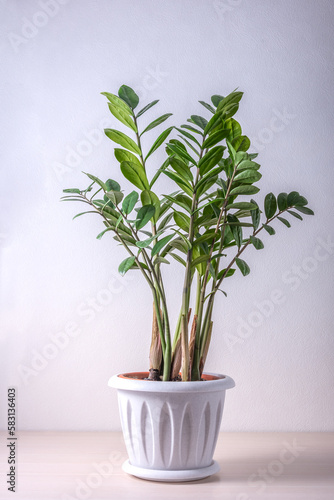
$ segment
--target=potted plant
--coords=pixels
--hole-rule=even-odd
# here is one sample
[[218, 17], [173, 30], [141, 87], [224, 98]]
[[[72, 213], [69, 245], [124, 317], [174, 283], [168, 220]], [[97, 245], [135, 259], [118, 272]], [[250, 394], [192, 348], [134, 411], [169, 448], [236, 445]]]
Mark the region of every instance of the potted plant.
[[[251, 271], [243, 258], [245, 250], [251, 246], [260, 251], [264, 246], [259, 234], [275, 235], [276, 220], [290, 228], [286, 215], [302, 220], [301, 214], [312, 215], [307, 200], [296, 191], [275, 196], [272, 192], [265, 196], [263, 211], [252, 197], [260, 191], [255, 184], [261, 177], [260, 166], [256, 161], [257, 154], [249, 153], [250, 141], [235, 118], [243, 92], [235, 91], [226, 96], [213, 95], [210, 104], [200, 101], [209, 114], [209, 120], [194, 114], [180, 127], [170, 126], [157, 137], [148, 151], [143, 151], [141, 137], [166, 121], [172, 114], [163, 114], [144, 128], [140, 125], [141, 117], [157, 104], [157, 99], [138, 111], [139, 98], [130, 87], [123, 85], [117, 95], [105, 92], [109, 109], [114, 118], [130, 129], [130, 136], [116, 129], [106, 129], [105, 134], [115, 144], [114, 155], [122, 174], [135, 188], [125, 196], [119, 182], [113, 179], [103, 180], [87, 172], [90, 183], [86, 188], [65, 189], [64, 201], [80, 201], [89, 206], [75, 217], [88, 213], [98, 213], [104, 226], [97, 238], [111, 236], [124, 247], [127, 257], [118, 265], [121, 275], [133, 270], [141, 275], [151, 291], [153, 300], [153, 319], [148, 372], [113, 375], [108, 384], [118, 389], [121, 418], [129, 459], [123, 466], [126, 471], [142, 478], [166, 481], [183, 481], [205, 477], [217, 471], [219, 466], [212, 460], [221, 421], [226, 390], [235, 384], [227, 375], [203, 373], [213, 331], [213, 313], [215, 300], [226, 280], [239, 270], [244, 277]], [[180, 313], [172, 335], [164, 277], [165, 268], [175, 260], [184, 274], [184, 283], [180, 295]], [[166, 160], [150, 175], [155, 151], [166, 144]], [[158, 183], [162, 176], [167, 176], [175, 187], [169, 194], [157, 195]], [[192, 315], [190, 300], [192, 291], [195, 297], [195, 307]], [[119, 178], [118, 169], [114, 167], [115, 177]]]

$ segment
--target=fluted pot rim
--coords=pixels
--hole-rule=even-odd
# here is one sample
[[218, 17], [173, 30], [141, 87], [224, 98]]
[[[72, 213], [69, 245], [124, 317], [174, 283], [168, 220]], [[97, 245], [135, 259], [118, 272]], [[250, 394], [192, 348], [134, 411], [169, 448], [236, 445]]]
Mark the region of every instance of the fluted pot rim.
[[[187, 382], [179, 381], [178, 382], [172, 381], [155, 381], [130, 378], [132, 374], [138, 376], [138, 372], [129, 372], [125, 372], [125, 373], [113, 375], [108, 382], [108, 386], [116, 389], [143, 392], [168, 393], [183, 393], [206, 392], [220, 392], [234, 387], [235, 383], [233, 379], [225, 374], [211, 373], [204, 373], [207, 375], [216, 379], [201, 381], [191, 381]], [[148, 372], [139, 372], [140, 373], [148, 376]]]

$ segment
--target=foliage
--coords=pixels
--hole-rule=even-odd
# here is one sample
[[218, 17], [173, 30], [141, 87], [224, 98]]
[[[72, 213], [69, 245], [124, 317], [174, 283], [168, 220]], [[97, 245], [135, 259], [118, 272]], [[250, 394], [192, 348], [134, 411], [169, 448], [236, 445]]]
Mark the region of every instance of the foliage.
[[[180, 127], [169, 127], [160, 133], [145, 156], [141, 143], [142, 135], [150, 132], [170, 118], [170, 113], [157, 117], [140, 132], [138, 119], [159, 102], [153, 101], [137, 112], [139, 98], [130, 87], [123, 85], [117, 95], [105, 92], [109, 109], [113, 116], [128, 128], [133, 138], [115, 129], [105, 129], [105, 135], [120, 147], [114, 148], [114, 154], [124, 178], [136, 188], [125, 196], [117, 181], [110, 179], [104, 181], [91, 174], [86, 174], [91, 182], [86, 189], [66, 189], [62, 200], [79, 201], [89, 205], [90, 209], [75, 216], [91, 213], [99, 213], [106, 228], [96, 236], [99, 240], [108, 232], [122, 245], [128, 254], [118, 267], [122, 275], [131, 270], [139, 270], [152, 292], [154, 304], [154, 320], [150, 358], [150, 372], [161, 372], [165, 381], [178, 376], [180, 368], [183, 380], [200, 380], [211, 338], [213, 309], [216, 293], [221, 290], [225, 279], [233, 275], [238, 268], [244, 277], [250, 273], [250, 266], [240, 257], [251, 245], [258, 251], [265, 247], [258, 233], [276, 234], [273, 225], [277, 220], [289, 228], [291, 223], [282, 214], [303, 220], [299, 212], [305, 215], [314, 215], [306, 199], [297, 192], [274, 194], [270, 193], [265, 196], [263, 211], [252, 197], [260, 191], [256, 184], [261, 179], [260, 166], [256, 161], [257, 155], [249, 152], [250, 141], [235, 118], [243, 92], [235, 91], [226, 96], [214, 95], [211, 99], [212, 104], [199, 101], [210, 114], [208, 119], [194, 114]], [[163, 281], [163, 269], [173, 258], [184, 270], [184, 285], [182, 290], [180, 314], [172, 343], [167, 302]], [[150, 178], [146, 162], [165, 143], [166, 159]], [[167, 176], [175, 186], [172, 192], [159, 197], [153, 189], [161, 175]], [[190, 315], [189, 305], [192, 288], [196, 288], [196, 304], [191, 330], [188, 326]], [[228, 259], [226, 251], [234, 254]], [[173, 130], [175, 137], [170, 138]]]

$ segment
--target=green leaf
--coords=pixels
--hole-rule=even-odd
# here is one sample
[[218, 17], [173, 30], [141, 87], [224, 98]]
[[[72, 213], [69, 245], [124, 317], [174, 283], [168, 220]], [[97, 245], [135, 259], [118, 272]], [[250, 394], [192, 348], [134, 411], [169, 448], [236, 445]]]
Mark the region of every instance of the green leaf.
[[160, 256], [158, 256], [154, 259], [153, 264], [155, 265], [163, 263], [170, 264], [170, 262], [166, 259]]
[[229, 154], [232, 160], [233, 164], [235, 164], [236, 154], [236, 152], [234, 148], [231, 143], [227, 140], [226, 139], [226, 143], [228, 148]]
[[138, 157], [129, 151], [122, 149], [118, 148], [114, 148], [114, 153], [115, 157], [120, 163], [124, 161], [129, 161], [139, 166], [139, 167], [143, 167]]
[[174, 219], [176, 224], [182, 229], [186, 232], [188, 233], [189, 229], [190, 219], [187, 215], [181, 212], [175, 211], [174, 214]]
[[183, 135], [194, 142], [195, 142], [196, 146], [197, 144], [199, 148], [200, 146], [201, 148], [200, 144], [195, 137], [191, 134], [187, 132], [186, 131], [176, 127], [176, 131], [177, 130]]
[[257, 187], [252, 185], [241, 185], [234, 188], [230, 191], [230, 195], [232, 196], [237, 195], [252, 195], [257, 193], [261, 190]]
[[295, 206], [303, 206], [308, 204], [308, 200], [304, 197], [303, 196], [299, 196], [298, 200], [297, 201], [296, 203], [295, 201]]
[[181, 125], [181, 128], [184, 128], [200, 135], [203, 136], [203, 133], [199, 130], [189, 125], [183, 124], [185, 125]]
[[175, 254], [171, 252], [169, 252], [169, 255], [173, 257], [176, 261], [180, 263], [186, 267], [186, 262], [177, 254]]
[[141, 154], [141, 152], [139, 148], [135, 142], [129, 137], [125, 134], [119, 131], [112, 129], [105, 129], [104, 131], [108, 138], [125, 148], [139, 155]]
[[212, 102], [215, 107], [218, 107], [219, 103], [224, 99], [224, 97], [220, 95], [214, 95], [210, 97]]
[[263, 249], [264, 247], [264, 245], [262, 241], [258, 238], [254, 236], [250, 236], [250, 240], [254, 247], [258, 250]]
[[203, 101], [199, 101], [199, 103], [203, 105], [206, 109], [213, 113], [215, 113], [215, 109], [209, 104]]
[[155, 207], [152, 205], [146, 205], [139, 209], [136, 220], [136, 229], [138, 230], [145, 226], [149, 221], [149, 220], [153, 218], [155, 213]]
[[[224, 278], [230, 277], [231, 276], [235, 273], [236, 269], [234, 268], [230, 268], [227, 272]], [[223, 275], [226, 271], [226, 268], [222, 270], [218, 273], [217, 278], [218, 281]]]
[[[257, 163], [246, 159], [246, 160], [241, 161], [238, 165], [237, 170], [238, 172], [244, 170], [249, 169], [253, 169], [258, 170], [260, 167], [261, 166]], [[237, 154], [238, 156], [238, 153]]]
[[120, 265], [119, 266], [118, 270], [121, 275], [124, 276], [128, 270], [132, 267], [135, 262], [135, 256], [131, 256], [122, 261]]
[[138, 188], [142, 190], [149, 189], [149, 185], [144, 168], [141, 164], [140, 166], [129, 161], [123, 161], [120, 166], [122, 172], [125, 178], [128, 180]]
[[289, 192], [287, 200], [288, 204], [289, 207], [294, 206], [298, 201], [300, 197], [299, 193], [295, 191]]
[[113, 229], [110, 227], [109, 227], [97, 235], [96, 239], [100, 240], [106, 232], [110, 231], [111, 230]]
[[172, 234], [165, 237], [158, 241], [157, 242], [154, 246], [151, 253], [152, 257], [158, 253], [159, 253], [162, 248], [176, 235]]
[[190, 169], [187, 164], [186, 165], [183, 161], [176, 158], [171, 157], [170, 160], [170, 165], [175, 171], [178, 175], [186, 180], [191, 181], [193, 181], [193, 175]]
[[227, 137], [228, 137], [230, 131], [227, 129], [222, 129], [213, 133], [204, 141], [203, 145], [203, 149], [208, 148], [210, 148]]
[[75, 188], [68, 188], [70, 189], [65, 189], [64, 188], [63, 193], [70, 193], [81, 194], [81, 191], [79, 189]]
[[301, 206], [297, 206], [296, 204], [295, 209], [297, 210], [304, 214], [309, 215], [314, 215], [314, 212], [310, 209], [307, 207]]
[[135, 93], [133, 89], [126, 85], [122, 85], [119, 90], [118, 93], [119, 97], [125, 102], [126, 102], [131, 109], [135, 109], [139, 102], [139, 98], [137, 94]]
[[178, 145], [173, 143], [169, 142], [167, 146], [171, 151], [183, 159], [188, 162], [188, 161], [195, 165], [197, 163], [196, 162], [187, 152], [187, 151]]
[[225, 149], [225, 147], [221, 146], [218, 146], [214, 147], [203, 156], [198, 163], [198, 167], [200, 168], [200, 174], [203, 175], [209, 171], [218, 164], [222, 157]]
[[296, 218], [300, 220], [303, 220], [302, 216], [299, 214], [293, 211], [289, 210], [287, 212]]
[[289, 221], [284, 218], [280, 217], [277, 217], [278, 219], [279, 220], [285, 225], [289, 228], [291, 227], [291, 225]]
[[122, 200], [124, 196], [124, 195], [122, 192], [118, 191], [111, 191], [113, 190], [106, 192], [106, 197], [107, 197], [111, 200], [114, 205], [118, 205]]
[[264, 224], [263, 223], [263, 228], [266, 230], [269, 235], [274, 235], [275, 233], [274, 227], [273, 229], [271, 226]]
[[120, 186], [118, 182], [111, 179], [109, 179], [105, 182], [106, 188], [107, 186], [107, 191], [119, 191], [121, 190]]
[[137, 118], [139, 117], [159, 102], [159, 100], [155, 100], [153, 101], [147, 105], [141, 110], [138, 112], [137, 117]]
[[117, 106], [116, 106], [109, 102], [108, 106], [110, 111], [120, 122], [124, 124], [130, 128], [134, 131], [137, 132], [137, 128], [134, 122], [129, 114], [125, 111]]
[[84, 172], [82, 172], [86, 175], [92, 180], [100, 186], [105, 191], [107, 191], [107, 187], [105, 183], [95, 176], [91, 174]]
[[135, 206], [138, 200], [139, 196], [137, 192], [136, 191], [132, 191], [131, 193], [124, 198], [122, 205], [123, 212], [127, 215], [131, 213]]
[[177, 174], [168, 170], [164, 170], [164, 174], [168, 176], [171, 179], [186, 193], [190, 196], [194, 195], [193, 194], [192, 188], [190, 184], [184, 179]]
[[228, 118], [224, 123], [225, 128], [229, 130], [228, 139], [231, 143], [236, 137], [241, 136], [242, 132], [241, 126], [240, 125], [235, 119], [231, 118]]
[[243, 260], [239, 258], [236, 258], [236, 263], [238, 267], [243, 275], [243, 276], [247, 276], [250, 272], [250, 269], [247, 263]]
[[233, 139], [232, 143], [231, 143], [235, 150], [236, 151], [244, 151], [244, 152], [248, 150], [251, 144], [249, 138], [246, 136], [239, 136], [234, 139]]
[[260, 210], [256, 202], [252, 199], [251, 198], [251, 202], [257, 206], [257, 209], [250, 212], [254, 229], [256, 230], [258, 227], [260, 223], [260, 221], [261, 215]]
[[220, 101], [217, 106], [218, 110], [222, 110], [225, 112], [228, 110], [230, 110], [231, 106], [236, 105], [239, 103], [243, 95], [243, 92], [238, 92], [234, 91], [228, 95], [221, 100]]
[[202, 129], [204, 130], [207, 124], [208, 123], [206, 119], [200, 116], [196, 115], [191, 115], [191, 119], [193, 123], [194, 123]]
[[255, 210], [257, 207], [258, 206], [254, 204], [249, 202], [238, 202], [234, 203], [227, 205], [226, 209], [228, 210], [230, 209], [249, 210]]
[[238, 218], [231, 214], [227, 214], [227, 220], [230, 225], [230, 229], [232, 233], [238, 247], [239, 249], [242, 243], [242, 229], [243, 228], [238, 225], [234, 225], [239, 222]]
[[153, 205], [155, 209], [154, 222], [155, 223], [158, 221], [160, 213], [160, 201], [157, 195], [153, 192], [149, 190], [143, 190], [141, 194], [141, 200], [143, 205]]
[[172, 116], [172, 113], [167, 113], [169, 114], [165, 114], [155, 120], [148, 125], [141, 134], [142, 135], [146, 132], [154, 128], [162, 123], [166, 120], [171, 116]]
[[267, 218], [268, 219], [272, 218], [275, 214], [277, 207], [277, 203], [275, 195], [272, 193], [270, 193], [266, 195], [264, 202], [264, 206], [265, 214]]
[[100, 214], [96, 211], [85, 211], [87, 212], [83, 212], [75, 215], [72, 220], [76, 219], [76, 218], [85, 214], [89, 213]]
[[283, 193], [285, 192], [278, 194], [277, 201], [279, 210], [282, 211], [286, 210], [288, 206], [288, 197], [287, 193]]
[[160, 134], [159, 136], [154, 143], [146, 156], [145, 160], [157, 149], [160, 147], [167, 138], [174, 127], [170, 127]]
[[113, 94], [106, 92], [102, 92], [101, 94], [107, 97], [107, 98], [111, 103], [119, 108], [124, 112], [129, 113], [127, 114], [133, 115], [133, 113], [130, 107], [119, 97]]

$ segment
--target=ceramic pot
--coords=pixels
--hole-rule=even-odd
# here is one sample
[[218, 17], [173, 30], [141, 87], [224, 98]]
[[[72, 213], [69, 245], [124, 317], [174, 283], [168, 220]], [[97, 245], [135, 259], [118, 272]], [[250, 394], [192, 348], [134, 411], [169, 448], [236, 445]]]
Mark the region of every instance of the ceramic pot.
[[219, 471], [219, 464], [213, 458], [222, 418], [226, 389], [234, 387], [235, 383], [229, 376], [218, 374], [203, 374], [204, 381], [188, 382], [164, 382], [143, 380], [149, 374], [140, 372], [112, 376], [108, 385], [118, 390], [118, 398], [123, 434], [129, 458], [123, 465], [124, 471], [140, 478], [157, 481], [191, 481], [209, 476]]

